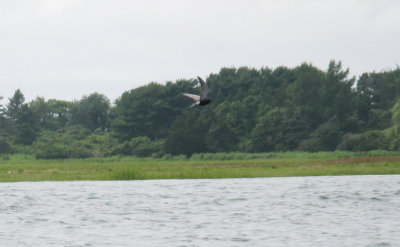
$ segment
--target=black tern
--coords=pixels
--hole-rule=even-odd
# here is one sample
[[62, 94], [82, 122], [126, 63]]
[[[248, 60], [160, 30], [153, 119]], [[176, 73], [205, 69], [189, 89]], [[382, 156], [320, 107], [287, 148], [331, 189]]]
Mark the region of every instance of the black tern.
[[208, 92], [208, 88], [206, 83], [202, 78], [198, 76], [198, 79], [201, 85], [201, 91], [200, 96], [198, 95], [191, 94], [187, 93], [183, 93], [181, 94], [192, 99], [196, 102], [189, 107], [199, 106], [203, 106], [209, 104], [212, 100], [208, 98], [207, 97]]

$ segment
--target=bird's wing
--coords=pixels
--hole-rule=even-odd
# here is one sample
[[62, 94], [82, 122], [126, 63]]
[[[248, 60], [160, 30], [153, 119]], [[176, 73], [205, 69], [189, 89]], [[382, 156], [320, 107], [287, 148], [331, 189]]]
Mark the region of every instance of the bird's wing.
[[208, 92], [208, 88], [206, 83], [202, 78], [198, 76], [198, 79], [201, 85], [201, 90], [200, 99], [205, 99], [207, 96]]
[[181, 94], [192, 99], [195, 101], [200, 101], [200, 96], [192, 94], [187, 93], [183, 93]]
[[196, 102], [189, 106], [189, 108], [191, 108], [199, 105], [200, 103], [201, 102], [197, 101]]

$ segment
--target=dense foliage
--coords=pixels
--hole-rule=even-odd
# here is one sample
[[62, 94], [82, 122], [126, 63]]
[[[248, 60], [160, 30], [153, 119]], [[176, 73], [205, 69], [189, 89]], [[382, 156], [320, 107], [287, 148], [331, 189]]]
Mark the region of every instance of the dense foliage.
[[33, 153], [38, 158], [99, 157], [115, 155], [134, 155], [140, 157], [158, 157], [183, 154], [189, 156], [195, 153], [242, 152], [248, 153], [278, 151], [327, 151], [338, 150], [365, 151], [379, 149], [400, 150], [400, 68], [391, 71], [364, 73], [358, 79], [349, 77], [349, 70], [344, 70], [340, 62], [331, 61], [326, 71], [305, 63], [295, 68], [279, 67], [275, 69], [265, 68], [257, 69], [245, 67], [238, 68], [222, 68], [218, 74], [210, 74], [207, 79], [209, 96], [214, 102], [204, 107], [189, 108], [190, 99], [182, 96], [182, 92], [199, 94], [200, 89], [196, 79], [184, 80], [162, 84], [153, 83], [125, 92], [112, 104], [105, 95], [94, 93], [72, 102], [38, 97], [30, 102], [26, 102], [23, 93], [18, 89], [6, 105], [0, 105], [0, 153]]

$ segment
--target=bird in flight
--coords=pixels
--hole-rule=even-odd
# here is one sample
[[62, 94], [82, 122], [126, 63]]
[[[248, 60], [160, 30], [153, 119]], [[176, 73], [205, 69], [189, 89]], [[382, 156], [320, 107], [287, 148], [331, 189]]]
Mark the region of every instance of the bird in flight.
[[208, 98], [207, 97], [208, 92], [208, 88], [206, 83], [202, 78], [198, 76], [198, 79], [201, 85], [201, 91], [200, 96], [198, 95], [191, 94], [187, 93], [183, 93], [181, 94], [192, 99], [196, 102], [189, 107], [199, 106], [203, 106], [209, 104], [212, 100]]

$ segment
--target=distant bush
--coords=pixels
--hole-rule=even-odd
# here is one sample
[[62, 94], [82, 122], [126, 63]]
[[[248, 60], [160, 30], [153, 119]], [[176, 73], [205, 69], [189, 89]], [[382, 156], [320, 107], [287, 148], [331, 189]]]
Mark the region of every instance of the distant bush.
[[160, 141], [151, 141], [151, 139], [147, 137], [135, 137], [137, 138], [132, 138], [129, 144], [132, 150], [132, 154], [138, 157], [149, 157], [154, 153], [161, 150], [162, 144]]
[[35, 142], [33, 145], [34, 149], [34, 154], [37, 159], [53, 159], [76, 158], [84, 158], [91, 157], [91, 151], [86, 147], [78, 140], [62, 134], [57, 132], [45, 131]]
[[385, 136], [383, 131], [368, 131], [361, 134], [345, 134], [342, 139], [341, 143], [338, 146], [338, 150], [359, 151], [368, 151], [382, 149], [389, 149], [390, 140]]
[[337, 148], [338, 150], [357, 151], [363, 151], [362, 148], [362, 139], [360, 134], [356, 134], [348, 133], [342, 137], [342, 139]]
[[[389, 149], [392, 150], [400, 151], [400, 126], [399, 124], [395, 124], [395, 125], [389, 128], [384, 130], [383, 132], [389, 143]], [[396, 117], [399, 117], [399, 115], [396, 115]]]
[[0, 136], [0, 154], [11, 153], [13, 152], [11, 151], [13, 151], [11, 146], [8, 141], [5, 137]]
[[313, 152], [322, 151], [331, 151], [335, 150], [340, 140], [342, 134], [340, 128], [340, 123], [337, 117], [335, 116], [325, 123], [321, 125], [311, 134], [311, 138], [303, 141], [299, 143], [298, 150], [303, 151]]
[[5, 161], [6, 161], [10, 160], [10, 156], [8, 155], [1, 155], [0, 158], [1, 159]]
[[165, 154], [160, 158], [163, 160], [173, 160], [173, 157], [175, 157], [171, 154]]
[[58, 159], [69, 158], [70, 154], [67, 149], [67, 146], [66, 146], [62, 144], [57, 144], [53, 143], [52, 145], [45, 145], [42, 143], [40, 144], [36, 144], [36, 148], [35, 157], [38, 159]]
[[80, 141], [84, 146], [86, 148], [90, 150], [91, 150], [92, 156], [98, 158], [106, 156], [110, 156], [113, 149], [119, 145], [118, 141], [115, 137], [114, 138], [110, 132], [96, 131], [96, 132], [92, 133]]
[[151, 156], [152, 159], [159, 159], [163, 157], [163, 153], [160, 151], [158, 152], [154, 152]]
[[381, 149], [388, 149], [389, 144], [389, 140], [384, 135], [383, 131], [368, 131], [361, 134], [361, 142], [363, 145], [361, 146], [361, 150], [364, 151], [376, 150]]
[[159, 140], [152, 141], [150, 138], [144, 136], [140, 137], [133, 137], [130, 141], [126, 141], [121, 144], [116, 145], [110, 148], [110, 151], [106, 155], [116, 155], [120, 154], [125, 155], [133, 155], [139, 157], [153, 157], [153, 154], [155, 154], [154, 157], [161, 157], [161, 152], [163, 141]]
[[320, 143], [318, 139], [316, 138], [308, 138], [310, 139], [303, 140], [300, 142], [297, 149], [300, 151], [309, 152], [316, 152], [320, 150]]

